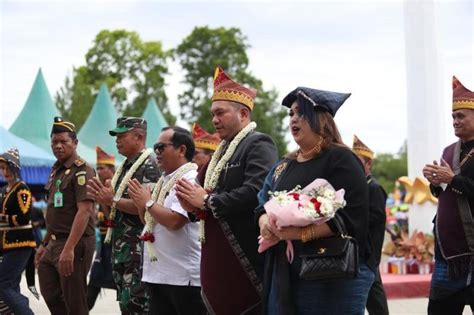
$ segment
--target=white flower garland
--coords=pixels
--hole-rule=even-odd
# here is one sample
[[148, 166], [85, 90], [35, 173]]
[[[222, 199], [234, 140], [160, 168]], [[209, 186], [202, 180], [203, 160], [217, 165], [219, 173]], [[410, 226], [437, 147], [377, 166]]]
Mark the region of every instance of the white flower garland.
[[[227, 142], [226, 140], [222, 140], [219, 145], [214, 154], [213, 154], [205, 175], [204, 189], [207, 191], [213, 191], [216, 187], [222, 171], [234, 153], [237, 147], [242, 140], [251, 132], [258, 126], [255, 122], [251, 122], [239, 132], [230, 143], [225, 154], [221, 157], [222, 153]], [[199, 233], [199, 238], [202, 244], [205, 242], [205, 220], [200, 220]]]
[[[176, 172], [163, 187], [164, 177], [166, 176], [162, 176], [157, 183], [156, 183], [152, 192], [151, 199], [155, 201], [158, 205], [163, 206], [165, 198], [175, 185], [177, 180], [187, 173], [192, 170], [197, 170], [198, 166], [194, 163], [188, 162], [179, 168]], [[145, 226], [143, 230], [142, 235], [149, 233], [153, 234], [154, 225], [156, 223], [149, 211], [145, 211]], [[156, 253], [152, 244], [151, 240], [147, 240], [144, 242], [147, 249], [150, 261], [157, 261]]]
[[[154, 151], [149, 148], [144, 151], [127, 172], [123, 178], [116, 192], [115, 191], [114, 199], [118, 199], [121, 198], [125, 190], [128, 185], [128, 183], [134, 174], [141, 165], [150, 155]], [[127, 160], [124, 160], [119, 167], [115, 173], [111, 181], [111, 185], [113, 189], [114, 189], [121, 174], [124, 166]], [[116, 209], [116, 202], [114, 201], [111, 206], [109, 218], [111, 221], [115, 221]], [[111, 240], [113, 227], [108, 227], [104, 243], [108, 244]]]

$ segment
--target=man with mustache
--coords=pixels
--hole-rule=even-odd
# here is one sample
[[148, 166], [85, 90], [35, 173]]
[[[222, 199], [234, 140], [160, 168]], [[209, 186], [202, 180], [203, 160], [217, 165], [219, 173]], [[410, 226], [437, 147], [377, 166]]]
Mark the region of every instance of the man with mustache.
[[454, 131], [459, 140], [444, 149], [440, 162], [435, 161], [431, 164], [427, 164], [423, 169], [423, 175], [430, 183], [431, 190], [434, 196], [438, 197], [438, 209], [434, 220], [435, 250], [435, 264], [431, 284], [428, 308], [428, 314], [462, 314], [466, 303], [474, 310], [474, 281], [472, 276], [474, 271], [474, 161], [472, 157], [474, 153], [474, 92], [465, 88], [457, 78], [453, 76], [453, 95], [452, 114]]
[[257, 252], [257, 227], [254, 216], [254, 209], [258, 204], [257, 195], [269, 170], [277, 162], [277, 150], [270, 136], [254, 131], [256, 124], [250, 120], [256, 94], [255, 89], [247, 88], [232, 80], [219, 66], [214, 77], [214, 89], [211, 108], [212, 122], [222, 141], [210, 161], [205, 176], [198, 185], [185, 180], [180, 180], [177, 185], [178, 195], [185, 209], [191, 211], [198, 209], [195, 213], [201, 220], [202, 253], [201, 258], [201, 279], [203, 300], [210, 314], [259, 314], [261, 307], [261, 295], [262, 289], [261, 276], [263, 264], [262, 258]]
[[117, 120], [117, 127], [109, 131], [110, 135], [116, 137], [117, 151], [126, 158], [116, 171], [112, 180], [104, 185], [96, 178], [91, 179], [88, 184], [88, 192], [95, 201], [110, 208], [110, 218], [108, 222], [109, 228], [105, 238], [105, 243], [112, 242], [112, 266], [114, 279], [117, 289], [117, 296], [122, 314], [148, 314], [148, 297], [145, 287], [141, 282], [142, 264], [142, 249], [140, 236], [144, 226], [139, 210], [129, 196], [128, 187], [130, 180], [135, 179], [142, 185], [146, 185], [156, 182], [159, 176], [155, 160], [151, 155], [152, 150], [145, 147], [147, 132], [147, 123], [145, 119], [134, 117], [122, 117]]
[[41, 245], [38, 249], [35, 259], [37, 265], [41, 292], [51, 313], [55, 315], [76, 315], [88, 314], [86, 278], [90, 268], [95, 247], [95, 233], [93, 217], [93, 202], [87, 195], [86, 185], [87, 181], [94, 176], [94, 171], [76, 152], [78, 142], [74, 124], [59, 117], [55, 117], [51, 133], [51, 147], [57, 160], [52, 169], [48, 182], [45, 187], [48, 193], [48, 204], [46, 218], [47, 233]]

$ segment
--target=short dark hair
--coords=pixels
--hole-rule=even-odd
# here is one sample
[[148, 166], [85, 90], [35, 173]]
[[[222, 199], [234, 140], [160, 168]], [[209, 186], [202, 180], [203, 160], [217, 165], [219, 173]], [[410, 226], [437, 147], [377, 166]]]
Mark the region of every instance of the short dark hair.
[[252, 110], [247, 106], [237, 102], [231, 101], [229, 101], [229, 102], [234, 109], [238, 111], [238, 110], [243, 109], [247, 109], [249, 112], [249, 118], [253, 117], [252, 116]]
[[185, 156], [186, 160], [190, 162], [193, 158], [195, 150], [195, 147], [191, 132], [181, 127], [176, 126], [172, 126], [170, 127], [163, 127], [162, 132], [170, 129], [174, 131], [173, 135], [171, 138], [171, 143], [172, 141], [174, 147], [176, 148], [182, 145], [186, 146], [186, 151]]

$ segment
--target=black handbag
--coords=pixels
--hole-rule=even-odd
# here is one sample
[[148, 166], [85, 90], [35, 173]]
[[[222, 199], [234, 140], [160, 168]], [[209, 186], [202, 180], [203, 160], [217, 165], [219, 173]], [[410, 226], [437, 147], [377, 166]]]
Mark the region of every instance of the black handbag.
[[336, 217], [334, 221], [339, 231], [340, 235], [328, 238], [314, 240], [303, 244], [301, 253], [299, 256], [302, 260], [299, 278], [306, 280], [328, 280], [348, 278], [356, 278], [358, 271], [358, 248], [357, 241], [346, 233]]

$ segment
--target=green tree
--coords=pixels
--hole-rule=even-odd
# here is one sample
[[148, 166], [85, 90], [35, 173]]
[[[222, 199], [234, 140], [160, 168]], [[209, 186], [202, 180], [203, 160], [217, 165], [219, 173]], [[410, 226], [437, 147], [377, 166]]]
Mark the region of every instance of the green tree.
[[267, 90], [263, 88], [263, 82], [250, 73], [248, 69], [249, 60], [246, 50], [250, 47], [246, 38], [238, 28], [210, 28], [205, 26], [195, 28], [178, 46], [175, 50], [175, 55], [184, 71], [184, 83], [186, 87], [185, 91], [178, 96], [179, 103], [182, 109], [181, 115], [183, 119], [190, 123], [197, 122], [208, 130], [213, 130], [210, 112], [211, 98], [213, 90], [213, 78], [215, 66], [219, 65], [237, 81], [257, 89], [258, 93], [255, 102], [255, 107], [252, 113], [253, 120], [257, 122], [257, 129], [272, 136], [277, 145], [280, 155], [286, 153], [286, 143], [284, 137], [285, 132], [282, 122], [287, 112], [277, 103], [278, 94], [275, 89]]
[[405, 143], [404, 145], [397, 154], [393, 154], [387, 153], [379, 154], [374, 161], [372, 169], [372, 173], [377, 180], [384, 188], [388, 193], [393, 192], [396, 180], [402, 176], [407, 176], [408, 172], [407, 151]]
[[174, 124], [176, 119], [170, 112], [167, 105], [168, 100], [165, 91], [165, 81], [164, 76], [168, 74], [168, 60], [171, 56], [171, 52], [163, 49], [161, 42], [157, 41], [143, 42], [137, 33], [124, 30], [103, 30], [97, 34], [92, 46], [85, 55], [86, 64], [73, 69], [72, 78], [66, 77], [64, 85], [57, 93], [55, 98], [58, 108], [63, 115], [74, 122], [79, 129], [83, 125], [90, 111], [99, 90], [101, 83], [105, 82], [109, 88], [112, 99], [116, 106], [119, 113], [124, 115], [141, 116], [149, 98], [154, 97], [160, 109], [169, 123]]

